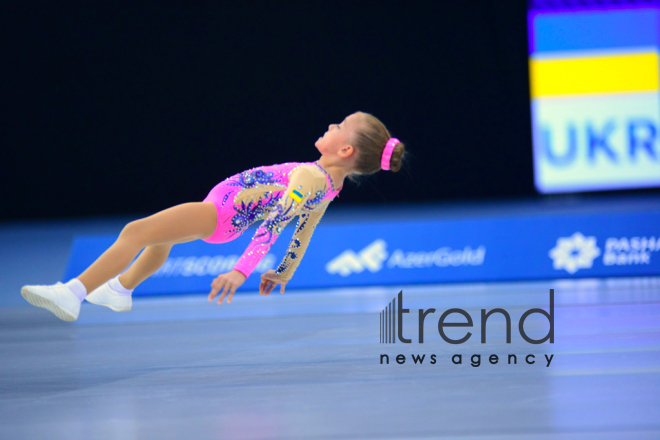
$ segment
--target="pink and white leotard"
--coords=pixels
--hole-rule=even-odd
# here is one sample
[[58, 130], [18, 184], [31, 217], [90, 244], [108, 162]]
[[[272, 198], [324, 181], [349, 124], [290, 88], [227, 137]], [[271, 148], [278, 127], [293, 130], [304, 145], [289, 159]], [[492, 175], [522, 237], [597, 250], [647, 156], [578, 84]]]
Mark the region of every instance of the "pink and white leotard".
[[342, 188], [335, 189], [331, 176], [316, 162], [289, 162], [273, 165], [253, 168], [234, 175], [222, 181], [213, 188], [204, 200], [213, 202], [217, 211], [217, 225], [213, 235], [203, 240], [210, 243], [224, 243], [239, 237], [253, 222], [265, 220], [255, 233], [248, 247], [234, 267], [248, 277], [260, 261], [268, 252], [280, 233], [293, 217], [299, 216], [298, 222], [288, 249], [276, 271], [279, 276], [287, 281], [291, 278], [304, 254], [315, 228], [332, 200], [338, 195]]

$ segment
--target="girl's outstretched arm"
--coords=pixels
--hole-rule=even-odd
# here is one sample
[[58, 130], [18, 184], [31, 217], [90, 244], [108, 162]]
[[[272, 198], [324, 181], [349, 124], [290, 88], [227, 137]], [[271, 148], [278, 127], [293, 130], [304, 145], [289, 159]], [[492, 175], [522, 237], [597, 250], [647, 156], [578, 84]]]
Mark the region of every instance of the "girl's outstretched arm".
[[281, 279], [287, 282], [292, 278], [304, 255], [307, 249], [314, 231], [316, 227], [327, 210], [328, 204], [327, 204], [317, 210], [309, 213], [300, 215], [297, 226], [289, 246], [281, 262], [275, 272]]
[[268, 253], [270, 248], [286, 225], [296, 216], [300, 214], [308, 200], [315, 195], [321, 184], [326, 185], [325, 181], [322, 181], [308, 169], [301, 167], [292, 173], [288, 185], [281, 198], [272, 211], [257, 230], [246, 250], [233, 268], [244, 274], [248, 278], [261, 259]]

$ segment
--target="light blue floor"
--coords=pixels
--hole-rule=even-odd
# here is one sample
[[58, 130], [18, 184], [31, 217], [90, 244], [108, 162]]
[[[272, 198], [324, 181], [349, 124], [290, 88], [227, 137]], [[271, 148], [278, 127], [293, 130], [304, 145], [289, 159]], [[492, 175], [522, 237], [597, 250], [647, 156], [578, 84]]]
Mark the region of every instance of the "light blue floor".
[[[194, 439], [424, 439], [428, 438], [549, 439], [660, 439], [660, 278], [615, 279], [518, 283], [488, 283], [445, 286], [422, 285], [273, 293], [267, 297], [251, 294], [237, 295], [231, 305], [209, 303], [204, 295], [163, 298], [135, 298], [133, 310], [123, 314], [84, 302], [78, 322], [64, 323], [46, 310], [33, 307], [0, 307], [0, 438], [97, 439], [189, 438]], [[517, 324], [522, 313], [533, 307], [549, 309], [549, 288], [555, 288], [555, 342], [533, 345], [521, 339]], [[404, 317], [404, 335], [414, 343], [380, 344], [379, 313], [402, 288], [410, 313]], [[465, 309], [474, 319], [473, 336], [463, 345], [446, 344], [438, 335], [437, 320], [441, 311], [456, 307]], [[503, 317], [489, 319], [486, 344], [480, 342], [480, 309], [505, 308], [512, 317], [512, 344], [506, 344]], [[524, 325], [530, 337], [539, 338], [548, 333], [548, 320], [534, 313]], [[424, 344], [417, 343], [417, 308], [437, 308], [426, 320]], [[427, 354], [423, 364], [413, 364], [410, 354]], [[447, 333], [455, 339], [465, 334], [465, 328], [454, 328]], [[481, 366], [472, 368], [469, 357], [481, 354]], [[451, 364], [452, 354], [463, 354], [463, 365]], [[507, 354], [517, 354], [518, 365], [506, 364]], [[379, 364], [380, 354], [390, 354], [390, 365]], [[492, 354], [499, 355], [499, 363], [491, 366], [486, 359]], [[526, 364], [523, 357], [534, 353], [536, 364]], [[394, 362], [397, 354], [406, 355], [405, 365]], [[430, 354], [437, 354], [437, 364], [429, 364]], [[554, 355], [549, 368], [543, 356]]]
[[[74, 234], [117, 234], [134, 217], [0, 224], [0, 439], [439, 439], [659, 439], [660, 429], [660, 278], [621, 278], [451, 285], [384, 286], [310, 291], [290, 289], [283, 296], [276, 290], [267, 298], [250, 291], [237, 292], [231, 305], [208, 303], [205, 295], [135, 298], [132, 312], [120, 313], [84, 302], [79, 320], [67, 324], [45, 310], [31, 306], [19, 295], [22, 284], [50, 284], [62, 278]], [[568, 197], [531, 203], [511, 202], [452, 205], [398, 206], [370, 208], [330, 209], [323, 222], [376, 221], [380, 218], [444, 217], [658, 209], [660, 196], [585, 201]], [[555, 342], [536, 345], [525, 342], [518, 331], [518, 319], [528, 308], [549, 308], [549, 288], [555, 289]], [[403, 288], [406, 309], [403, 332], [413, 343], [380, 344], [380, 312]], [[453, 345], [442, 340], [436, 327], [440, 313], [450, 308], [464, 308], [473, 319], [472, 336], [464, 345]], [[507, 309], [512, 318], [512, 344], [506, 344], [504, 318], [496, 314], [488, 320], [487, 343], [480, 343], [480, 309]], [[535, 313], [524, 324], [530, 337], [541, 338], [548, 332], [548, 320]], [[417, 343], [417, 309], [437, 309], [426, 319], [424, 344]], [[463, 337], [467, 328], [448, 329], [450, 337]], [[463, 354], [463, 365], [452, 364], [453, 354]], [[470, 366], [474, 354], [481, 355], [480, 367]], [[379, 364], [380, 354], [389, 354], [390, 364]], [[422, 365], [413, 362], [412, 355], [426, 355]], [[506, 364], [509, 353], [518, 356], [516, 365]], [[495, 366], [487, 361], [493, 353], [500, 358]], [[533, 365], [524, 362], [527, 354], [536, 355]], [[395, 363], [398, 354], [406, 356], [404, 365]], [[430, 364], [430, 355], [436, 354], [437, 363]], [[549, 367], [544, 356], [554, 355]]]

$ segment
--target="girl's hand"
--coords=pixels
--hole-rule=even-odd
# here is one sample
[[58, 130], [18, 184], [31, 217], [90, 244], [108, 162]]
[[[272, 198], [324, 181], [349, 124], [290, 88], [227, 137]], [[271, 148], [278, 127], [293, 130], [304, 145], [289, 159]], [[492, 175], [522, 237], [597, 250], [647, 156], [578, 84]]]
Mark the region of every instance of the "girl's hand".
[[277, 284], [281, 284], [281, 294], [283, 294], [285, 289], [286, 281], [282, 279], [272, 269], [261, 275], [261, 282], [259, 292], [260, 290], [260, 295], [263, 294], [266, 296], [270, 293]]
[[229, 292], [229, 295], [227, 299], [227, 304], [231, 303], [235, 290], [245, 282], [246, 278], [244, 274], [237, 270], [233, 270], [219, 275], [211, 284], [212, 288], [208, 298], [210, 303], [220, 291], [224, 289], [223, 293], [218, 298], [217, 304], [221, 304], [226, 294]]

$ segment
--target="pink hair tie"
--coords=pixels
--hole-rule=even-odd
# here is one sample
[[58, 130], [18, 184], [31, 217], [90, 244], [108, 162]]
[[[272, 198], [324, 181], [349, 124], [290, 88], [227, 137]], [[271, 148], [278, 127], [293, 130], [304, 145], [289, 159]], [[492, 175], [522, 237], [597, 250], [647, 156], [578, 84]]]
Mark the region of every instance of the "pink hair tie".
[[381, 168], [384, 170], [390, 170], [390, 159], [394, 148], [400, 141], [395, 138], [390, 138], [386, 144], [382, 154], [381, 163]]

